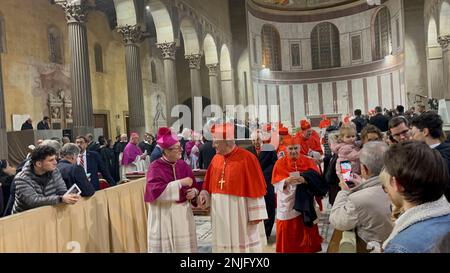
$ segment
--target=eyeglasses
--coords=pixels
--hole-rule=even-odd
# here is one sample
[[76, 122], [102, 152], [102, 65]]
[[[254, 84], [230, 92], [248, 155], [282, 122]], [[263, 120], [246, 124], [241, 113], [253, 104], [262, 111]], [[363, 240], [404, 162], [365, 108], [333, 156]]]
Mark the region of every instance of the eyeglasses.
[[410, 129], [405, 129], [405, 130], [397, 134], [393, 134], [392, 137], [395, 139], [400, 139], [400, 135], [401, 136], [407, 137], [410, 136]]
[[292, 147], [288, 147], [287, 150], [291, 151], [295, 151], [299, 150], [299, 147], [298, 146], [294, 146]]
[[171, 148], [166, 150], [173, 151], [177, 151], [182, 150], [182, 147], [180, 146], [176, 146], [178, 147]]

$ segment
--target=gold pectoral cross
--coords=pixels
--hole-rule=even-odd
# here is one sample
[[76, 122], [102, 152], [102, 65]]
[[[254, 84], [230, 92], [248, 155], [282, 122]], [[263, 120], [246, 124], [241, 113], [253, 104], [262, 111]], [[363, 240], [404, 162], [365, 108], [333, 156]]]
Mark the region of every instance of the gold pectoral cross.
[[220, 186], [220, 189], [223, 190], [223, 185], [225, 182], [226, 181], [222, 178], [219, 182]]

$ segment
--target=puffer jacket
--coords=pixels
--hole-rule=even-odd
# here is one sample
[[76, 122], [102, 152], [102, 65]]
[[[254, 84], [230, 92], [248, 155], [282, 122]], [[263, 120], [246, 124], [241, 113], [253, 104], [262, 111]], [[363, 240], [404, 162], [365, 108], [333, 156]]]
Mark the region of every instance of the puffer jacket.
[[61, 197], [66, 193], [67, 189], [64, 181], [59, 170], [57, 168], [52, 172], [47, 173], [41, 176], [39, 176], [34, 173], [33, 166], [29, 160], [23, 168], [21, 172], [17, 174], [14, 180], [15, 186], [15, 198], [12, 213], [14, 214], [38, 207], [50, 205], [55, 205], [61, 203]]

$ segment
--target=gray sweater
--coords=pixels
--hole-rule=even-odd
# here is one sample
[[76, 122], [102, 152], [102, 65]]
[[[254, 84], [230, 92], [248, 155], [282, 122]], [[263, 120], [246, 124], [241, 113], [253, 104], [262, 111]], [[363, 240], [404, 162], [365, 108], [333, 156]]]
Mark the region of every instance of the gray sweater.
[[17, 174], [14, 180], [15, 186], [15, 198], [12, 213], [14, 214], [38, 207], [50, 205], [55, 205], [61, 203], [61, 196], [63, 196], [67, 190], [65, 183], [58, 169], [52, 172], [47, 173], [41, 176], [35, 175], [32, 165], [30, 161], [28, 161], [23, 168], [21, 172]]

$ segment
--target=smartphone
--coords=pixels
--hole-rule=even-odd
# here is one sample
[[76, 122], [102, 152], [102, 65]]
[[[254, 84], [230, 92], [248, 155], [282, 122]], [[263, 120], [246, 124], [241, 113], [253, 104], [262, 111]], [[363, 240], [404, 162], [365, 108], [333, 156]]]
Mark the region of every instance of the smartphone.
[[343, 177], [346, 184], [351, 188], [355, 186], [355, 185], [352, 181], [353, 174], [352, 171], [352, 166], [350, 161], [344, 161], [340, 163], [341, 171], [341, 173]]

